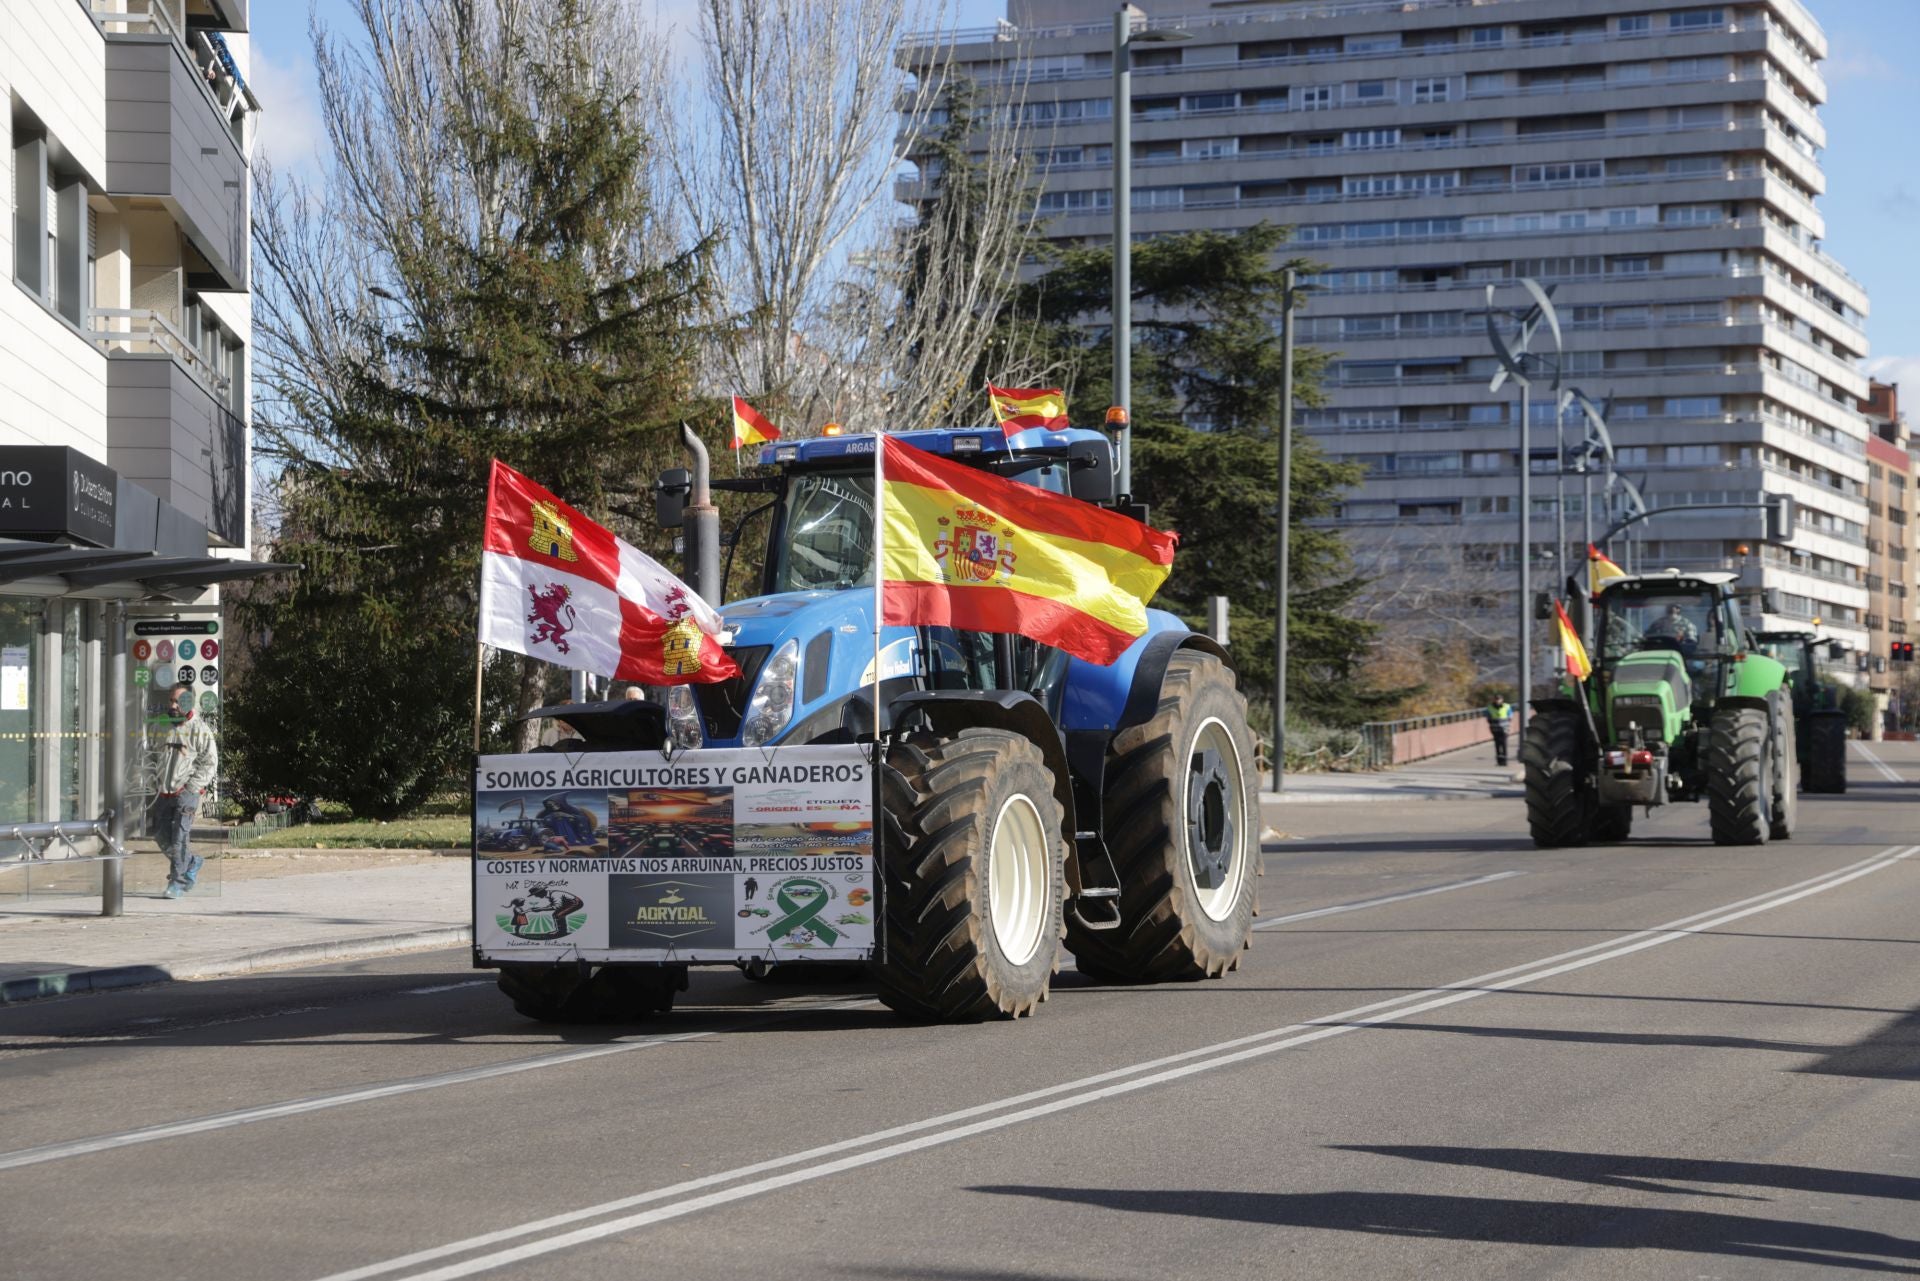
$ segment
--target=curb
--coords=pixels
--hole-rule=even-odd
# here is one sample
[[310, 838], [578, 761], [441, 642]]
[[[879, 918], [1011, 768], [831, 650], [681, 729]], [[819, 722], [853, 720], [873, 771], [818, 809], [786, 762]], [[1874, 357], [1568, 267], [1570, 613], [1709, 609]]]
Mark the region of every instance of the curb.
[[1353, 803], [1407, 801], [1454, 801], [1522, 798], [1525, 791], [1518, 789], [1473, 791], [1440, 791], [1413, 793], [1348, 791], [1288, 791], [1280, 794], [1262, 793], [1262, 805], [1274, 805], [1321, 803]]
[[171, 982], [226, 977], [307, 964], [354, 959], [468, 943], [472, 940], [471, 926], [454, 926], [389, 935], [286, 946], [236, 956], [172, 966], [132, 965], [51, 972], [0, 981], [0, 1007], [38, 1000]]

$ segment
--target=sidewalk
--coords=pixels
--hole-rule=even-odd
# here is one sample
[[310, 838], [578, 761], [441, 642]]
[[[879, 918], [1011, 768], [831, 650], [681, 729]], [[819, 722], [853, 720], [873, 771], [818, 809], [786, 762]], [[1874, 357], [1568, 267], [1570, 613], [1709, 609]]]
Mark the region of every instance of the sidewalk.
[[36, 897], [0, 896], [0, 1004], [66, 994], [366, 956], [406, 949], [456, 945], [470, 940], [470, 862], [465, 858], [412, 859], [401, 865], [254, 877], [227, 872], [237, 860], [210, 860], [202, 874], [204, 889], [173, 902], [159, 896], [165, 865], [158, 855], [134, 855], [127, 860], [125, 914], [115, 919], [99, 917], [99, 895]]
[[1510, 754], [1508, 767], [1495, 766], [1491, 744], [1480, 744], [1390, 770], [1373, 772], [1300, 774], [1288, 776], [1282, 793], [1262, 792], [1262, 809], [1270, 814], [1278, 806], [1301, 803], [1400, 800], [1455, 800], [1523, 797], [1524, 788], [1517, 778], [1518, 766]]

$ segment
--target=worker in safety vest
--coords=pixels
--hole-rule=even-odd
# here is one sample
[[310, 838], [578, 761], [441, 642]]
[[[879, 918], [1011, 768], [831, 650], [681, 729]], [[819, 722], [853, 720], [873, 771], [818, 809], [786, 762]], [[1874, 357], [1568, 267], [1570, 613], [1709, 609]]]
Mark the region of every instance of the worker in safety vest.
[[1496, 696], [1485, 712], [1491, 731], [1496, 755], [1496, 765], [1505, 766], [1508, 761], [1508, 742], [1513, 716], [1512, 705], [1502, 696]]

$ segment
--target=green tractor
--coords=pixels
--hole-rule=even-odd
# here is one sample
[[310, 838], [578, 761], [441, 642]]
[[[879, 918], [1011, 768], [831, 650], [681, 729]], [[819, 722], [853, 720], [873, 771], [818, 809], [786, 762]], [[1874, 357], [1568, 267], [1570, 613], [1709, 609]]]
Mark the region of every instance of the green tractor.
[[1848, 728], [1846, 713], [1835, 703], [1833, 686], [1819, 683], [1816, 664], [1816, 648], [1825, 646], [1834, 658], [1843, 647], [1840, 641], [1821, 641], [1810, 627], [1751, 632], [1752, 649], [1784, 664], [1792, 697], [1803, 789], [1813, 793], [1843, 793], [1847, 790], [1846, 763]]
[[1542, 849], [1621, 840], [1630, 834], [1634, 808], [1707, 799], [1715, 844], [1750, 845], [1791, 837], [1797, 817], [1797, 761], [1792, 696], [1782, 662], [1749, 650], [1730, 573], [1669, 571], [1610, 579], [1591, 603], [1594, 673], [1587, 682], [1584, 706], [1571, 681], [1556, 697], [1535, 699], [1522, 750], [1530, 835]]

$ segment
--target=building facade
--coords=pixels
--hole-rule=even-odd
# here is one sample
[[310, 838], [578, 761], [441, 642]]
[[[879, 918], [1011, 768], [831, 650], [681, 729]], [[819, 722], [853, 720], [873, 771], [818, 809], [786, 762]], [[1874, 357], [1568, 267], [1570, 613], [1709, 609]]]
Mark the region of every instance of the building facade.
[[[250, 146], [257, 103], [245, 81], [248, 0], [8, 0], [0, 30], [0, 97], [5, 97], [8, 216], [0, 226], [0, 250], [11, 284], [0, 285], [0, 820], [12, 824], [96, 819], [129, 785], [137, 799], [148, 700], [176, 680], [192, 680], [207, 720], [219, 718], [217, 582], [249, 574], [248, 405]], [[109, 748], [110, 693], [122, 689], [132, 742]]]
[[[1825, 36], [1800, 0], [1705, 3], [1689, 0], [1310, 0], [1262, 5], [1138, 0], [1133, 26], [1183, 37], [1132, 50], [1132, 203], [1135, 237], [1274, 222], [1294, 226], [1293, 252], [1316, 263], [1297, 337], [1330, 352], [1325, 405], [1296, 416], [1327, 453], [1365, 464], [1367, 477], [1337, 518], [1370, 573], [1444, 574], [1491, 607], [1518, 565], [1519, 408], [1512, 387], [1489, 393], [1496, 362], [1486, 335], [1487, 286], [1499, 308], [1523, 305], [1518, 276], [1550, 284], [1564, 329], [1563, 377], [1608, 408], [1621, 471], [1641, 486], [1651, 507], [1796, 499], [1800, 522], [1790, 546], [1766, 545], [1762, 511], [1719, 508], [1657, 517], [1637, 529], [1630, 555], [1638, 567], [1740, 568], [1751, 585], [1779, 588], [1788, 624], [1819, 617], [1838, 638], [1867, 645], [1867, 426], [1861, 416], [1867, 292], [1820, 248]], [[1100, 0], [1010, 0], [1008, 20], [992, 30], [956, 33], [948, 50], [985, 97], [1021, 95], [1017, 114], [1033, 127], [1050, 237], [1099, 244], [1111, 238], [1113, 8]], [[1532, 539], [1539, 586], [1555, 581], [1555, 412], [1548, 402], [1534, 406]], [[1587, 525], [1575, 481], [1565, 511], [1571, 539]], [[897, 194], [913, 200], [935, 174], [908, 173]]]
[[1869, 646], [1862, 660], [1866, 686], [1875, 696], [1880, 729], [1901, 727], [1916, 709], [1905, 706], [1920, 683], [1920, 665], [1897, 657], [1893, 646], [1913, 640], [1920, 632], [1920, 545], [1920, 491], [1915, 485], [1914, 445], [1905, 416], [1898, 404], [1898, 387], [1874, 381], [1862, 407], [1873, 431], [1868, 440], [1868, 612]]

